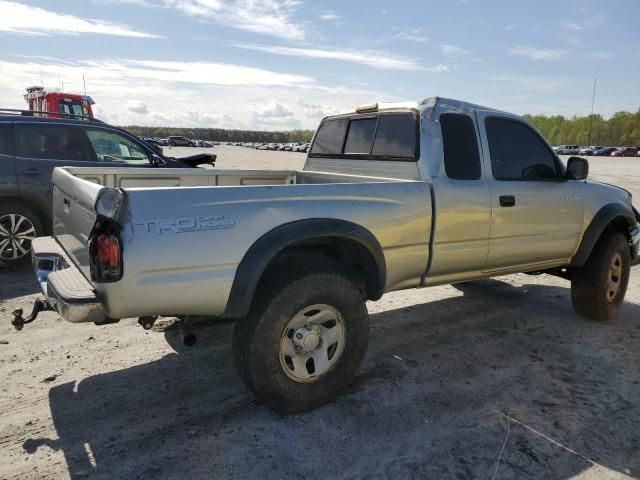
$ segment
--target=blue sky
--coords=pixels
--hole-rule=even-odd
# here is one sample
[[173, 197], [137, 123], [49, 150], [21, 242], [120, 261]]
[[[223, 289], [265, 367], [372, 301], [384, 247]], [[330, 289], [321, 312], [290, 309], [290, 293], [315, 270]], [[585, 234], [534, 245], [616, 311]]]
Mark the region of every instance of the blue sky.
[[589, 114], [594, 75], [598, 77], [596, 112], [607, 116], [618, 110], [637, 110], [640, 106], [640, 0], [480, 0], [414, 1], [252, 0], [0, 0], [0, 106], [23, 107], [24, 87], [35, 84], [82, 93], [82, 75], [86, 76], [88, 93], [94, 97], [98, 114], [109, 123], [124, 124], [276, 129], [315, 128], [322, 115], [351, 110], [358, 104], [374, 101], [418, 100], [436, 95], [467, 100], [518, 113]]

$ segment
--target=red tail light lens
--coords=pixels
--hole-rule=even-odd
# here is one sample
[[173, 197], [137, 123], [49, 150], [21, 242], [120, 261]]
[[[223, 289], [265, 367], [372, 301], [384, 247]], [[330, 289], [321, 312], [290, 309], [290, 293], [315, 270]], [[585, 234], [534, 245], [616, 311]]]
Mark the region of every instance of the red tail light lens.
[[92, 276], [95, 281], [115, 281], [120, 279], [122, 275], [122, 268], [120, 246], [117, 236], [113, 235], [102, 234], [94, 238], [91, 245], [92, 259]]

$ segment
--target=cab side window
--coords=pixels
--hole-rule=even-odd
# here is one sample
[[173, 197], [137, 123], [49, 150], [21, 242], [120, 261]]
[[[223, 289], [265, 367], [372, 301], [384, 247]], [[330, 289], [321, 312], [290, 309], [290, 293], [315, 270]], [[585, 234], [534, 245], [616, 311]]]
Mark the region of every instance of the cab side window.
[[97, 161], [102, 162], [116, 162], [132, 164], [147, 165], [150, 163], [149, 157], [146, 151], [139, 145], [122, 135], [116, 132], [101, 129], [87, 128], [85, 131], [96, 156]]
[[490, 117], [486, 119], [485, 124], [489, 146], [493, 175], [496, 180], [546, 180], [559, 178], [558, 167], [555, 156], [538, 134], [525, 124], [517, 121], [501, 118]]
[[445, 172], [448, 178], [459, 180], [476, 180], [480, 178], [481, 174], [481, 165], [476, 132], [474, 122], [467, 114], [447, 113], [439, 116], [442, 133], [443, 143]]
[[84, 147], [81, 135], [76, 126], [65, 125], [16, 123], [14, 127], [15, 131], [15, 153], [17, 157], [47, 159], [56, 160], [89, 161], [90, 159]]

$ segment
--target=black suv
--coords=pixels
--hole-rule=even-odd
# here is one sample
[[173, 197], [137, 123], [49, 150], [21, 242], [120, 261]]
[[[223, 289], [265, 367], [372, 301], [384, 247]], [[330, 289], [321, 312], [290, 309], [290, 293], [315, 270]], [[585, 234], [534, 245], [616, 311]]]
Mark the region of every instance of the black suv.
[[196, 143], [191, 140], [185, 137], [181, 136], [169, 136], [167, 140], [168, 140], [168, 144], [171, 146], [181, 146], [192, 147], [197, 146], [194, 144]]
[[206, 163], [213, 164], [214, 155], [202, 155], [178, 159], [163, 156], [159, 149], [144, 142], [122, 129], [107, 125], [103, 122], [32, 116], [32, 112], [4, 114], [0, 110], [0, 265], [5, 266], [17, 264], [29, 258], [32, 238], [49, 233], [52, 222], [51, 209], [52, 184], [51, 179], [53, 169], [58, 166], [123, 167], [191, 167]]

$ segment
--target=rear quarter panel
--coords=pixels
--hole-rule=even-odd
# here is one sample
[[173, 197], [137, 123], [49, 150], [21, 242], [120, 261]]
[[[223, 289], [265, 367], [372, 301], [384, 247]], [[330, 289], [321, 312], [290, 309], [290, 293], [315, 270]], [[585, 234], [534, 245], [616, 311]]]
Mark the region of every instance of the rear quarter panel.
[[428, 185], [421, 181], [383, 181], [371, 183], [226, 187], [213, 187], [127, 189], [125, 207], [121, 213], [124, 273], [122, 280], [115, 283], [97, 285], [98, 292], [103, 295], [106, 313], [114, 319], [152, 314], [171, 315], [186, 314], [219, 315], [223, 313], [238, 265], [249, 248], [258, 238], [278, 226], [294, 221], [312, 218], [327, 218], [347, 220], [365, 227], [377, 238], [383, 249], [387, 266], [387, 291], [418, 285], [427, 265], [431, 205]]

